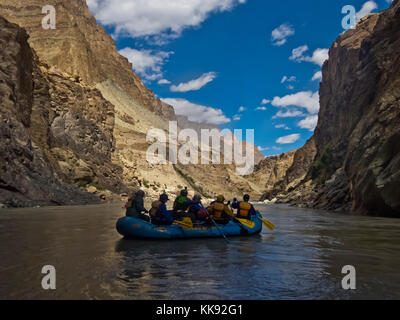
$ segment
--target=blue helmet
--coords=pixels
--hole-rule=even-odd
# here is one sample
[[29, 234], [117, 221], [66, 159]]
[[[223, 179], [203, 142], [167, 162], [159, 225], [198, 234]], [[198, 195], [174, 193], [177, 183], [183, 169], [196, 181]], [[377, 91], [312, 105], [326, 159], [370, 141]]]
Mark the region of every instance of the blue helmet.
[[159, 200], [164, 203], [168, 201], [169, 200], [168, 195], [164, 193], [165, 194], [161, 194]]

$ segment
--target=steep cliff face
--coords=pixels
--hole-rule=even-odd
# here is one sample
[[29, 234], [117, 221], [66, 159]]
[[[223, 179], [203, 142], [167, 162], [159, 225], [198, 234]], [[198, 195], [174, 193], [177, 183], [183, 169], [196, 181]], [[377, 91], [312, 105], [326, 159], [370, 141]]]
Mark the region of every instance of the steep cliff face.
[[[109, 177], [98, 177], [97, 182], [111, 189], [116, 186], [115, 174], [119, 169], [112, 165], [110, 159], [113, 141], [110, 137], [113, 126], [112, 112], [114, 107], [103, 99], [98, 91], [89, 89], [40, 63], [27, 42], [28, 36], [24, 30], [0, 17], [0, 44], [2, 48], [0, 57], [0, 202], [8, 205], [19, 206], [55, 204], [90, 203], [96, 202], [98, 198], [71, 185], [81, 178], [93, 183], [97, 164], [107, 167], [102, 172], [109, 173]], [[85, 154], [80, 145], [83, 140], [94, 147]], [[90, 101], [95, 101], [102, 111], [90, 112]], [[70, 96], [79, 96], [80, 100], [72, 101]]]
[[400, 41], [400, 1], [395, 0], [390, 8], [378, 14], [371, 15], [363, 19], [354, 30], [350, 30], [341, 35], [333, 44], [329, 53], [329, 60], [323, 67], [323, 79], [320, 89], [320, 106], [319, 121], [314, 135], [317, 151], [316, 157], [307, 176], [307, 180], [286, 198], [297, 203], [314, 207], [341, 210], [350, 210], [355, 213], [364, 214], [400, 217]]
[[[279, 161], [275, 166], [280, 167], [281, 174], [274, 179], [271, 180], [271, 182], [262, 196], [261, 200], [272, 200], [279, 196], [282, 197], [301, 183], [306, 176], [316, 156], [316, 148], [314, 138], [312, 136], [303, 147], [285, 155], [290, 155], [291, 162], [283, 161], [284, 162]], [[262, 167], [257, 167], [257, 170], [262, 172], [266, 170]]]
[[[24, 28], [30, 36], [29, 42], [42, 61], [52, 66], [56, 65], [62, 70], [72, 75], [79, 75], [87, 84], [92, 85], [111, 79], [130, 95], [150, 110], [166, 118], [171, 117], [174, 113], [172, 107], [165, 104], [155, 97], [153, 92], [145, 87], [140, 79], [132, 70], [132, 66], [127, 59], [119, 54], [112, 38], [99, 26], [88, 8], [85, 0], [66, 1], [62, 0], [2, 0], [0, 4], [0, 15]], [[42, 28], [42, 20], [45, 16], [42, 12], [42, 8], [47, 5], [53, 5], [56, 10], [56, 30], [46, 30]]]
[[[253, 188], [258, 190], [263, 200], [268, 198], [270, 200], [275, 197], [275, 189], [275, 185], [284, 179], [287, 172], [292, 165], [293, 165], [294, 157], [296, 150], [276, 156], [268, 157], [263, 160], [256, 165], [254, 171], [251, 175], [247, 176], [246, 179], [253, 184]], [[272, 192], [274, 196], [270, 196]]]

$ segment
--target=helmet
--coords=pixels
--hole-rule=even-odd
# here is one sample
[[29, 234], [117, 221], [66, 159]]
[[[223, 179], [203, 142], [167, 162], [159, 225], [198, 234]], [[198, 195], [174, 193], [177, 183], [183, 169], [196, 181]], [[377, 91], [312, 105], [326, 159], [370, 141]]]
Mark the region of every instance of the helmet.
[[188, 190], [186, 189], [182, 189], [184, 190], [181, 190], [180, 194], [183, 196], [187, 196], [188, 194]]
[[250, 196], [247, 194], [245, 194], [243, 198], [244, 201], [247, 202], [250, 200]]
[[161, 194], [159, 200], [164, 203], [168, 201], [169, 200], [168, 195], [164, 193], [165, 194]]
[[219, 195], [217, 198], [217, 202], [220, 202], [221, 203], [225, 201], [225, 199], [223, 195]]
[[194, 194], [193, 201], [200, 202], [201, 200], [201, 196], [198, 194], [196, 194], [195, 196]]

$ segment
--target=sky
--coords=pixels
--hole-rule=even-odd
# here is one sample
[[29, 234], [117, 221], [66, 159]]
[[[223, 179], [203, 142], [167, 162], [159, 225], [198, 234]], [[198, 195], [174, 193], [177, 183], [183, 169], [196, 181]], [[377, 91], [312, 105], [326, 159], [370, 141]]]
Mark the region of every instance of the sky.
[[369, 13], [377, 12], [389, 7], [391, 0], [337, 0], [333, 1], [303, 0], [270, 1], [256, 0], [86, 0], [97, 20], [114, 39], [120, 53], [129, 59], [135, 72], [141, 76], [145, 85], [155, 92], [156, 96], [173, 106], [177, 114], [186, 115], [192, 121], [213, 123], [223, 129], [255, 129], [255, 144], [265, 156], [275, 155], [299, 148], [312, 136], [318, 118], [319, 102], [318, 92], [323, 62], [328, 58], [328, 49], [339, 35], [345, 31], [341, 22], [350, 12], [342, 13], [343, 6], [350, 5], [355, 8], [357, 20]]

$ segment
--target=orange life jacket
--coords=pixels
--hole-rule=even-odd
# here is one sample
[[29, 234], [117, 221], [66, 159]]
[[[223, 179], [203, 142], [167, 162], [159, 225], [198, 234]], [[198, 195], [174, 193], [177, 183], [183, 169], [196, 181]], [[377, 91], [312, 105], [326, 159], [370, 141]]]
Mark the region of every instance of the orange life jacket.
[[249, 216], [249, 212], [251, 208], [251, 204], [247, 202], [240, 202], [239, 209], [239, 215], [242, 217], [247, 217]]
[[222, 218], [222, 216], [224, 212], [225, 206], [223, 203], [217, 203], [219, 202], [215, 203], [211, 206], [212, 210], [212, 215], [213, 213], [214, 218], [218, 219]]

